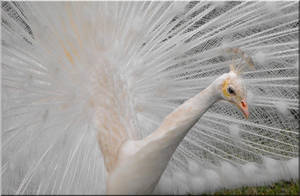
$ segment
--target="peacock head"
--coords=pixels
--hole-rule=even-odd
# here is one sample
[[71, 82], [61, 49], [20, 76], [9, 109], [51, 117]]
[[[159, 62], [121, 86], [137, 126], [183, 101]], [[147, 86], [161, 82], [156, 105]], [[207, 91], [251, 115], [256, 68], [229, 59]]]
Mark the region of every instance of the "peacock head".
[[241, 58], [246, 64], [241, 64], [237, 65], [234, 63], [230, 65], [230, 72], [222, 75], [217, 83], [218, 84], [217, 86], [221, 99], [228, 101], [231, 103], [235, 104], [242, 112], [247, 119], [248, 119], [249, 116], [248, 105], [246, 100], [247, 96], [247, 91], [243, 80], [241, 76], [242, 71], [245, 66], [246, 65], [248, 65], [253, 68], [254, 66], [252, 59], [248, 56], [241, 50], [238, 48], [230, 48], [225, 51], [233, 53], [236, 55], [241, 57]]
[[244, 86], [243, 80], [236, 72], [232, 71], [230, 71], [230, 72], [223, 75], [220, 85], [218, 86], [221, 97], [221, 99], [228, 101], [231, 103], [235, 104], [242, 112], [247, 119], [249, 115], [248, 108], [248, 106], [246, 101], [247, 95], [245, 85]]

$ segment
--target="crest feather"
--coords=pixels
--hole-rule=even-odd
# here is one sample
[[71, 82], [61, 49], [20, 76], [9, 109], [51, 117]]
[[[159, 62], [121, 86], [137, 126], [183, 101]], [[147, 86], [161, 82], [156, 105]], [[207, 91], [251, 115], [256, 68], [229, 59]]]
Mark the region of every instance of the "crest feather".
[[[238, 74], [238, 75], [242, 73], [242, 72], [246, 65], [242, 64], [242, 60], [244, 60], [244, 61], [250, 68], [254, 69], [254, 64], [252, 58], [249, 56], [243, 51], [239, 48], [226, 48], [225, 51], [227, 53], [232, 53], [236, 56], [241, 58], [241, 60], [237, 65], [233, 62], [234, 63], [230, 64], [230, 70]], [[233, 58], [232, 60], [234, 60]]]

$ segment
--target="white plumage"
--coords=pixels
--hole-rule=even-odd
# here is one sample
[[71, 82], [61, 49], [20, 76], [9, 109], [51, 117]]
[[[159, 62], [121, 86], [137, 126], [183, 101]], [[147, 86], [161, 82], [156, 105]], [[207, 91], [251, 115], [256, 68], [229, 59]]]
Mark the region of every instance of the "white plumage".
[[[93, 194], [106, 193], [107, 171], [118, 171], [113, 182], [128, 191], [137, 190], [158, 193], [195, 193], [212, 192], [224, 187], [231, 188], [240, 186], [265, 184], [282, 179], [298, 179], [299, 112], [298, 107], [298, 53], [298, 1], [269, 3], [261, 2], [201, 2], [47, 2], [1, 2], [2, 62], [2, 162], [1, 169], [3, 194]], [[189, 131], [189, 126], [178, 129], [174, 126], [182, 141], [163, 137], [162, 144], [175, 146], [161, 154], [163, 148], [159, 137], [150, 137], [162, 125], [164, 118], [181, 104], [208, 87], [223, 74], [228, 72], [230, 63], [240, 63], [241, 57], [233, 60], [234, 54], [225, 52], [228, 47], [241, 49], [254, 60], [255, 69], [245, 69], [241, 77], [248, 88], [249, 120], [244, 119], [239, 111], [228, 102], [220, 101], [210, 107]], [[118, 151], [125, 141], [142, 139], [148, 137], [153, 144], [140, 148], [127, 142], [126, 153], [133, 153], [143, 148], [140, 154], [146, 161], [141, 164], [134, 158], [125, 160], [120, 170], [117, 163]], [[235, 130], [232, 138], [232, 124], [239, 127], [237, 143]], [[182, 126], [194, 114], [183, 116]], [[212, 101], [211, 96], [199, 105], [208, 107], [205, 103]], [[142, 156], [152, 152], [158, 152], [148, 157]], [[153, 183], [146, 190], [142, 189], [150, 184], [150, 177]], [[193, 108], [197, 111], [197, 104]]]

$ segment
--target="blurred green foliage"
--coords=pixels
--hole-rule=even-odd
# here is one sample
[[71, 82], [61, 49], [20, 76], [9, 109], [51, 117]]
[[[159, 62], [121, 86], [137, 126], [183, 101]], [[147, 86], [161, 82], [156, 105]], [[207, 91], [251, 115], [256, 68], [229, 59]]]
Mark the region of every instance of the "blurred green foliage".
[[214, 195], [299, 195], [299, 181], [281, 181], [268, 186], [244, 187], [236, 189], [227, 190], [227, 189], [219, 191], [213, 194]]

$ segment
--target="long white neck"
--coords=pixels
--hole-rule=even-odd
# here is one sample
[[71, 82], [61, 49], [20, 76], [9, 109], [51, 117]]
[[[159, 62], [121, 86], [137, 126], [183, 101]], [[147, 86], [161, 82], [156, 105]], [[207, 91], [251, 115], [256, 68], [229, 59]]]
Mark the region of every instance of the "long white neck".
[[[211, 85], [193, 97], [189, 99], [182, 104], [166, 117], [158, 129], [150, 135], [143, 140], [147, 143], [157, 142], [163, 139], [164, 145], [173, 145], [177, 146], [187, 133], [192, 127], [200, 118], [215, 102], [219, 100], [218, 94], [214, 85]], [[158, 144], [157, 148], [161, 147]], [[168, 156], [170, 156], [174, 153], [172, 151], [172, 154]]]
[[119, 194], [140, 194], [151, 193], [157, 184], [169, 161], [172, 155], [186, 134], [199, 119], [208, 109], [213, 104], [220, 98], [214, 84], [211, 85], [196, 95], [185, 102], [177, 108], [165, 118], [159, 128], [147, 137], [142, 140], [136, 141], [127, 141], [124, 145], [120, 152], [118, 166], [114, 172], [110, 175], [108, 183], [108, 193]]

